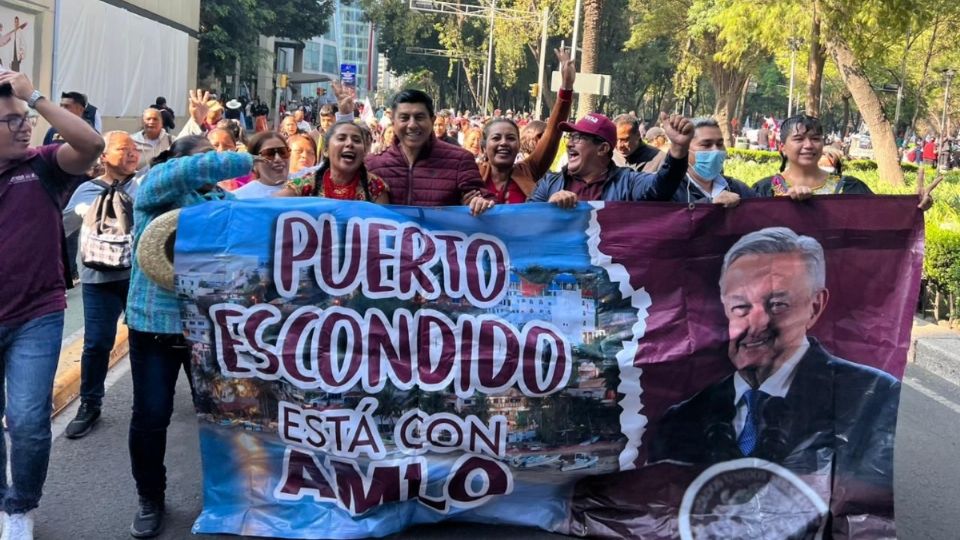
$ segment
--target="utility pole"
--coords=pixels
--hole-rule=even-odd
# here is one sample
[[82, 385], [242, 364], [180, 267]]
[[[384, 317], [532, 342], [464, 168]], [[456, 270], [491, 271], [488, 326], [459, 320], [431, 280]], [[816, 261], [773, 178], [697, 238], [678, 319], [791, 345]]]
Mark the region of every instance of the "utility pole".
[[940, 141], [938, 155], [938, 169], [944, 168], [939, 165], [944, 162], [946, 157], [949, 164], [949, 158], [944, 155], [945, 141], [949, 134], [948, 117], [947, 113], [950, 90], [952, 80], [956, 74], [955, 70], [951, 68], [947, 68], [942, 72], [945, 82], [945, 87], [944, 102], [941, 122]]
[[795, 79], [796, 54], [802, 42], [797, 38], [790, 38], [788, 41], [791, 52], [791, 61], [788, 102], [787, 117], [793, 116], [794, 97]]
[[496, 14], [496, 0], [491, 0], [490, 9], [489, 35], [488, 44], [488, 55], [485, 73], [484, 96], [484, 114], [490, 111], [489, 104], [490, 85], [494, 59], [493, 55], [495, 22]]
[[571, 49], [571, 61], [575, 62], [577, 55], [579, 36], [580, 20], [582, 8], [582, 0], [576, 0], [575, 7], [575, 15], [573, 31], [573, 37]]
[[539, 89], [536, 100], [534, 119], [539, 120], [542, 118], [543, 91], [546, 86], [545, 63], [549, 14], [548, 8], [544, 7], [542, 11], [542, 22], [538, 80]]
[[[487, 63], [484, 75], [483, 88], [483, 106], [485, 111], [489, 109], [489, 91], [494, 69], [493, 58], [494, 23], [497, 16], [503, 16], [515, 20], [521, 20], [527, 22], [540, 22], [540, 16], [535, 13], [512, 9], [496, 7], [496, 0], [491, 0], [489, 6], [434, 0], [410, 0], [409, 5], [411, 10], [461, 16], [484, 17], [490, 19], [490, 29], [488, 41]], [[541, 50], [541, 66], [544, 60], [545, 51]], [[544, 26], [542, 40], [544, 42], [546, 35], [546, 26]], [[478, 95], [480, 89], [478, 80]]]

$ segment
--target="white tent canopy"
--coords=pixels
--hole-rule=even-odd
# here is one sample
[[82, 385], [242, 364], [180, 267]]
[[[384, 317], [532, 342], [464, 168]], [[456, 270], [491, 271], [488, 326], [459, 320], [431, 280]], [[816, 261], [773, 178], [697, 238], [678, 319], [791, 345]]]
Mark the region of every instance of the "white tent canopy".
[[97, 0], [69, 0], [59, 2], [57, 14], [59, 32], [55, 49], [54, 100], [64, 91], [77, 91], [87, 95], [90, 103], [97, 106], [103, 117], [137, 117], [159, 96], [166, 97], [170, 106], [179, 114], [185, 114], [188, 78], [188, 35], [184, 32]]

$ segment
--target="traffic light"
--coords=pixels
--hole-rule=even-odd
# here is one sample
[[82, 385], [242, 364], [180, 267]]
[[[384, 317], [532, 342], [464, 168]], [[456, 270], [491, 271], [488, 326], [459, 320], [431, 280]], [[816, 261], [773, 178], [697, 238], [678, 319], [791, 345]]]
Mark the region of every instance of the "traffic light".
[[286, 88], [288, 85], [288, 75], [284, 74], [280, 74], [278, 78], [278, 82], [277, 86], [280, 88]]
[[529, 90], [529, 94], [534, 98], [538, 97], [540, 90], [540, 86], [538, 83], [534, 83], [529, 85], [530, 89]]

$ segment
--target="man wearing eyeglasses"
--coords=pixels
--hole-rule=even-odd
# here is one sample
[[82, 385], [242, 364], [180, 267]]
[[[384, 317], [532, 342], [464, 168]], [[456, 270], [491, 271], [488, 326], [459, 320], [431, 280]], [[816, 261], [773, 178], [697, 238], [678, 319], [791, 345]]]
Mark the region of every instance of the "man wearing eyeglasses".
[[[0, 414], [5, 414], [10, 437], [10, 458], [13, 473], [10, 485], [0, 480], [0, 518], [6, 534], [14, 538], [32, 538], [33, 512], [38, 505], [45, 479], [51, 444], [50, 420], [53, 382], [58, 362], [63, 329], [66, 286], [61, 208], [63, 193], [70, 184], [71, 175], [81, 175], [92, 166], [104, 148], [103, 140], [83, 119], [63, 109], [40, 94], [24, 74], [3, 70], [0, 74], [0, 254], [0, 363], [0, 371], [7, 380], [0, 382]], [[60, 132], [66, 143], [32, 148], [30, 142], [35, 119], [28, 114], [28, 105]], [[0, 437], [0, 471], [6, 471], [7, 453], [4, 442]]]
[[670, 201], [687, 172], [687, 153], [693, 134], [693, 127], [690, 121], [682, 116], [661, 114], [663, 127], [672, 144], [669, 152], [658, 172], [652, 173], [637, 172], [627, 167], [619, 167], [612, 161], [617, 139], [617, 128], [610, 119], [600, 113], [590, 113], [574, 124], [562, 123], [559, 129], [569, 133], [567, 145], [568, 164], [558, 173], [550, 173], [538, 182], [530, 201], [553, 203], [562, 208], [572, 208], [580, 201]]

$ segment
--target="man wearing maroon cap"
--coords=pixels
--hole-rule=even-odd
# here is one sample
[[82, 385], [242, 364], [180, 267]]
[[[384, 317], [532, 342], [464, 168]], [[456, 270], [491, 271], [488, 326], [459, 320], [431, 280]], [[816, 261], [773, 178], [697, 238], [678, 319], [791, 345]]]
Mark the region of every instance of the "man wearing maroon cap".
[[693, 124], [683, 116], [660, 114], [663, 128], [671, 142], [671, 148], [658, 173], [641, 173], [625, 167], [617, 167], [613, 162], [613, 152], [616, 145], [617, 133], [616, 127], [610, 119], [600, 113], [590, 113], [574, 124], [564, 123], [560, 126], [562, 131], [570, 132], [567, 145], [568, 164], [561, 172], [549, 174], [539, 181], [529, 201], [554, 203], [563, 208], [570, 208], [580, 201], [641, 201], [646, 200], [669, 201], [685, 176], [687, 169], [687, 151], [693, 135]]

